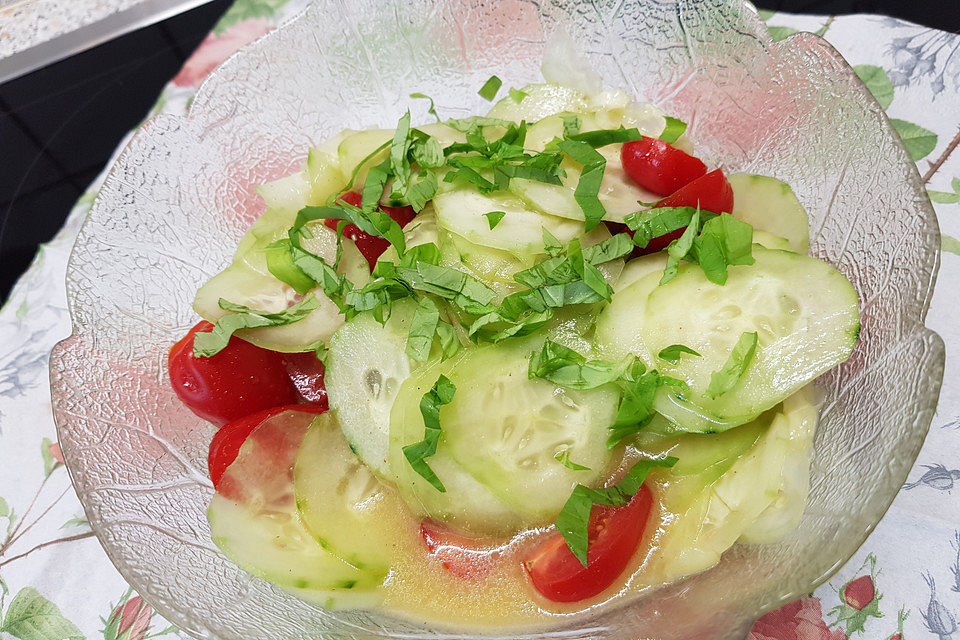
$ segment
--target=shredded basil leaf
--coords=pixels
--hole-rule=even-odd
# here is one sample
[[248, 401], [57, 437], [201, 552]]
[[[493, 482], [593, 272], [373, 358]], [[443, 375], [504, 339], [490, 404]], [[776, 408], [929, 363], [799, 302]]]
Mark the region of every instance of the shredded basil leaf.
[[753, 359], [757, 348], [758, 332], [744, 332], [740, 337], [723, 367], [711, 375], [711, 380], [705, 393], [712, 398], [716, 398], [734, 388]]
[[406, 354], [416, 361], [423, 362], [428, 360], [440, 319], [440, 313], [436, 304], [431, 298], [424, 296], [420, 300], [411, 322], [411, 326], [406, 343]]
[[299, 294], [305, 294], [316, 285], [315, 281], [303, 272], [293, 261], [292, 248], [289, 239], [282, 239], [267, 245], [265, 251], [266, 265], [271, 274], [279, 280], [290, 286]]
[[423, 417], [425, 432], [424, 439], [414, 444], [404, 446], [402, 450], [411, 467], [435, 488], [442, 493], [447, 490], [426, 461], [427, 457], [435, 456], [441, 433], [439, 414], [441, 406], [448, 404], [452, 401], [456, 391], [455, 385], [445, 376], [441, 375], [430, 391], [423, 396], [420, 403], [420, 410]]
[[561, 533], [571, 551], [585, 568], [588, 564], [589, 528], [590, 515], [594, 504], [613, 506], [624, 506], [638, 493], [650, 470], [656, 467], [672, 467], [678, 460], [674, 457], [641, 460], [634, 464], [622, 479], [612, 486], [601, 489], [594, 489], [581, 485], [577, 485], [562, 509], [555, 522], [557, 530]]
[[487, 218], [490, 230], [493, 230], [505, 216], [507, 214], [503, 211], [492, 211], [483, 215]]
[[698, 230], [701, 212], [698, 208], [694, 213], [690, 223], [679, 238], [670, 243], [667, 249], [668, 256], [667, 263], [659, 284], [663, 285], [675, 278], [678, 272], [680, 260], [686, 257], [690, 253]]
[[567, 256], [573, 270], [580, 279], [598, 295], [609, 302], [612, 298], [613, 290], [597, 267], [585, 259], [579, 240], [575, 238], [569, 244], [567, 251]]
[[621, 143], [639, 140], [643, 137], [637, 128], [633, 128], [627, 129], [621, 126], [619, 129], [612, 129], [596, 130], [587, 132], [571, 134], [565, 134], [566, 139], [584, 142], [594, 149], [616, 143]]
[[674, 144], [687, 129], [687, 124], [679, 119], [668, 116], [665, 116], [666, 124], [664, 129], [659, 138], [663, 141], [669, 144]]
[[593, 389], [619, 379], [631, 361], [617, 364], [598, 360], [587, 360], [584, 356], [572, 349], [548, 339], [539, 352], [533, 352], [530, 357], [527, 376], [531, 379], [540, 378], [561, 386], [574, 389]]
[[694, 242], [693, 250], [697, 261], [707, 278], [712, 282], [721, 285], [725, 284], [728, 274], [727, 265], [749, 265], [755, 262], [752, 253], [753, 231], [752, 226], [735, 218], [731, 214], [725, 213], [706, 221]]
[[634, 233], [633, 241], [639, 248], [645, 248], [652, 239], [656, 238], [686, 227], [690, 224], [697, 209], [693, 207], [661, 207], [628, 214], [624, 220], [626, 224]]
[[488, 101], [492, 101], [496, 96], [502, 85], [501, 79], [494, 75], [487, 80], [478, 92], [481, 97]]
[[598, 196], [606, 164], [604, 156], [597, 151], [587, 142], [570, 139], [559, 141], [558, 147], [575, 161], [583, 165], [580, 177], [574, 193], [574, 197], [584, 214], [585, 222], [585, 230], [589, 232], [599, 224], [606, 212]]
[[437, 122], [440, 124], [441, 120], [435, 108], [434, 100], [430, 97], [420, 92], [416, 92], [409, 95], [410, 98], [419, 99], [425, 99], [429, 101], [429, 106], [427, 111], [436, 118]]
[[607, 447], [612, 449], [647, 426], [654, 416], [654, 400], [657, 389], [663, 384], [663, 379], [656, 370], [646, 371], [641, 361], [636, 360], [627, 374], [620, 380], [621, 396], [614, 424], [610, 426]]
[[194, 335], [193, 354], [197, 357], [209, 357], [218, 353], [227, 346], [234, 332], [242, 329], [288, 325], [303, 319], [319, 306], [319, 301], [313, 296], [308, 296], [290, 307], [280, 312], [266, 312], [253, 310], [246, 306], [232, 303], [220, 297], [218, 303], [221, 309], [231, 312], [219, 318], [210, 332], [198, 332]]
[[509, 95], [515, 103], [520, 104], [529, 94], [521, 90], [513, 88], [509, 88]]
[[682, 344], [673, 344], [666, 347], [659, 352], [658, 357], [663, 360], [674, 363], [678, 362], [682, 354], [689, 354], [698, 357], [702, 357], [700, 353]]
[[568, 449], [564, 449], [556, 454], [553, 458], [569, 469], [575, 471], [587, 471], [591, 470], [589, 467], [573, 462], [570, 457], [570, 453]]

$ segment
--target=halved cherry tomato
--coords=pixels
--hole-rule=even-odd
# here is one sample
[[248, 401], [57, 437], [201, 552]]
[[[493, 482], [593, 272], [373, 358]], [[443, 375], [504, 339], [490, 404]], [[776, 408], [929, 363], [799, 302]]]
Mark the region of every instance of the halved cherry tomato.
[[277, 353], [256, 346], [237, 337], [232, 337], [225, 349], [210, 357], [197, 357], [193, 355], [193, 338], [198, 331], [210, 331], [214, 326], [208, 322], [200, 322], [189, 331], [186, 336], [174, 345], [169, 352], [168, 365], [171, 382], [176, 393], [188, 408], [200, 417], [218, 426], [267, 408], [296, 403], [299, 398]]
[[[695, 207], [699, 206], [703, 210], [716, 213], [731, 212], [734, 204], [733, 190], [721, 169], [716, 169], [682, 187], [678, 190], [655, 204], [653, 208], [690, 206]], [[637, 255], [644, 255], [660, 251], [682, 235], [684, 228], [652, 239], [645, 248], [639, 250]]]
[[569, 549], [564, 539], [559, 533], [555, 533], [528, 555], [523, 564], [536, 590], [549, 600], [557, 602], [574, 602], [595, 596], [613, 584], [629, 563], [639, 545], [653, 506], [653, 494], [648, 487], [642, 486], [636, 496], [626, 505], [619, 507], [596, 505], [592, 509], [588, 532], [588, 564], [585, 568]]
[[236, 458], [244, 442], [254, 430], [267, 419], [284, 411], [292, 410], [316, 414], [324, 413], [327, 409], [316, 405], [288, 405], [274, 407], [260, 411], [233, 421], [222, 427], [214, 436], [209, 447], [208, 458], [208, 471], [215, 488], [219, 488], [220, 482], [227, 468]]
[[[367, 260], [372, 271], [378, 259], [390, 245], [389, 241], [381, 237], [372, 236], [361, 230], [355, 224], [347, 224], [344, 228], [344, 236], [354, 241], [358, 249]], [[395, 207], [381, 205], [379, 208], [386, 213], [402, 227], [411, 221], [417, 214], [411, 206]], [[341, 195], [339, 199], [354, 206], [360, 206], [362, 198], [360, 194], [354, 191], [350, 191]], [[328, 219], [323, 222], [327, 227], [336, 230], [339, 219]]]
[[624, 170], [638, 185], [660, 196], [665, 196], [670, 194], [705, 174], [707, 170], [706, 165], [699, 159], [657, 138], [644, 136], [641, 140], [623, 143], [621, 154], [621, 159]]
[[429, 553], [441, 561], [443, 567], [453, 575], [462, 578], [472, 579], [481, 578], [488, 574], [493, 565], [492, 553], [496, 551], [496, 547], [486, 547], [479, 545], [476, 541], [464, 536], [454, 533], [442, 525], [430, 522], [422, 522], [420, 528], [421, 536]]
[[302, 353], [280, 353], [279, 358], [299, 396], [305, 402], [326, 408], [329, 405], [324, 380], [325, 369], [323, 364], [316, 356], [314, 352], [304, 352]]

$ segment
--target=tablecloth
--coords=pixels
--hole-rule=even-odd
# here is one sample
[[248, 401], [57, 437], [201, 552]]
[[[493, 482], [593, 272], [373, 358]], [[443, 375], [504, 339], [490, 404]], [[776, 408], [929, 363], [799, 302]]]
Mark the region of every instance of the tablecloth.
[[[927, 322], [946, 342], [946, 369], [939, 407], [915, 468], [884, 519], [851, 561], [815, 593], [763, 617], [753, 629], [750, 640], [815, 640], [931, 638], [947, 640], [960, 631], [960, 464], [960, 332], [954, 317], [960, 302], [960, 150], [960, 37], [890, 18], [865, 15], [837, 17], [764, 13], [773, 38], [782, 39], [799, 30], [820, 33], [845, 56], [890, 115], [927, 185], [944, 233], [942, 266]], [[51, 413], [47, 361], [51, 347], [71, 332], [63, 284], [67, 261], [79, 227], [98, 192], [102, 174], [73, 208], [63, 229], [39, 251], [0, 312], [0, 640], [26, 640], [190, 638], [170, 625], [124, 583], [93, 536], [63, 466]], [[238, 0], [161, 94], [153, 112], [185, 113], [200, 82], [226, 57], [303, 9], [308, 0]]]

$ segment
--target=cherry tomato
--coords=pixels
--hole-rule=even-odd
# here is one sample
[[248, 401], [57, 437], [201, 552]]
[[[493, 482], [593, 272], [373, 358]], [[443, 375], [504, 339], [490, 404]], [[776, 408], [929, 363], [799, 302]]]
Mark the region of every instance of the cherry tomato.
[[[354, 241], [358, 249], [367, 260], [372, 271], [378, 259], [390, 245], [389, 241], [381, 237], [372, 236], [361, 230], [355, 224], [347, 224], [342, 235]], [[411, 206], [395, 207], [381, 205], [379, 208], [386, 213], [402, 227], [409, 223], [417, 214]], [[362, 198], [360, 194], [354, 191], [350, 191], [341, 195], [339, 199], [354, 206], [360, 206]], [[328, 219], [323, 222], [327, 227], [336, 230], [339, 219]]]
[[278, 353], [280, 361], [302, 401], [325, 408], [329, 406], [324, 380], [325, 369], [323, 364], [316, 356], [314, 352], [306, 352], [302, 353]]
[[168, 365], [172, 386], [179, 397], [196, 415], [218, 426], [267, 408], [296, 403], [297, 394], [277, 353], [261, 348], [233, 336], [225, 349], [210, 357], [197, 357], [193, 355], [193, 337], [199, 331], [210, 331], [214, 326], [207, 322], [200, 322], [172, 347], [169, 354]]
[[291, 410], [316, 414], [324, 413], [327, 408], [313, 405], [285, 405], [263, 410], [230, 422], [221, 428], [214, 436], [209, 447], [208, 458], [208, 471], [215, 488], [219, 490], [221, 481], [225, 472], [238, 456], [241, 447], [252, 432], [267, 419], [284, 411]]
[[666, 196], [705, 174], [707, 169], [705, 164], [697, 158], [688, 154], [657, 138], [644, 136], [641, 140], [623, 143], [621, 154], [622, 166], [632, 180], [642, 187], [658, 195]]
[[429, 522], [422, 522], [420, 528], [421, 536], [430, 555], [440, 560], [443, 567], [453, 575], [462, 578], [472, 579], [481, 578], [488, 574], [493, 565], [492, 553], [496, 548], [482, 546], [470, 538], [454, 533], [440, 524]]
[[564, 539], [559, 533], [555, 533], [526, 557], [524, 566], [536, 590], [549, 600], [557, 602], [574, 602], [595, 596], [610, 586], [625, 569], [639, 545], [653, 506], [653, 495], [649, 488], [643, 485], [636, 496], [626, 505], [619, 507], [596, 505], [592, 509], [588, 533], [588, 566], [584, 567], [568, 548]]
[[[721, 169], [716, 169], [682, 187], [667, 197], [655, 204], [653, 208], [686, 206], [695, 207], [699, 206], [703, 210], [717, 213], [733, 211], [733, 190]], [[638, 256], [657, 252], [665, 248], [674, 240], [680, 238], [685, 228], [652, 239], [644, 249], [638, 250]]]

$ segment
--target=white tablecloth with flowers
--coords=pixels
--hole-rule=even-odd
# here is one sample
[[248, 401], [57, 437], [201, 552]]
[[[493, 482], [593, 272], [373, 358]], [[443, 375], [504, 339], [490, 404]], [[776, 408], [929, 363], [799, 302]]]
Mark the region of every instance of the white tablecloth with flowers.
[[[927, 324], [944, 338], [948, 349], [940, 406], [917, 464], [889, 512], [855, 557], [815, 593], [762, 618], [755, 626], [750, 640], [931, 639], [947, 640], [960, 633], [960, 331], [955, 315], [960, 305], [960, 177], [960, 36], [878, 16], [819, 17], [764, 13], [772, 35], [779, 40], [799, 30], [817, 32], [833, 44], [856, 69], [893, 120], [928, 187], [943, 229], [943, 261]], [[102, 175], [78, 202], [61, 232], [42, 248], [0, 311], [0, 640], [25, 640], [189, 638], [168, 624], [134, 593], [115, 570], [92, 535], [63, 466], [51, 414], [47, 362], [51, 347], [71, 332], [63, 285], [67, 260], [79, 227], [98, 191]], [[307, 0], [238, 0], [162, 93], [153, 111], [184, 113], [203, 78], [229, 55], [301, 10]]]

